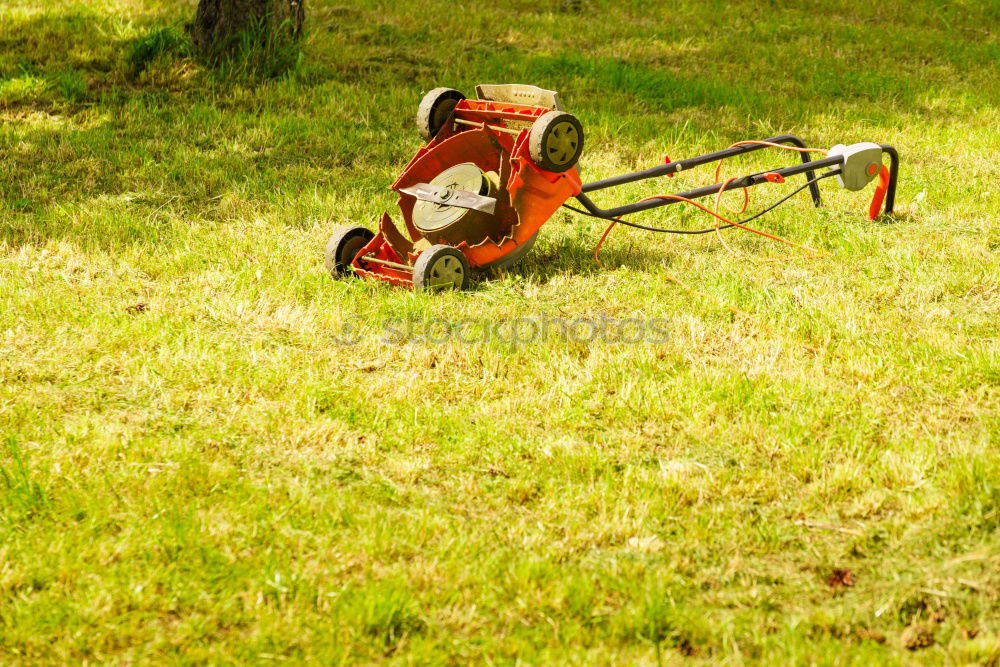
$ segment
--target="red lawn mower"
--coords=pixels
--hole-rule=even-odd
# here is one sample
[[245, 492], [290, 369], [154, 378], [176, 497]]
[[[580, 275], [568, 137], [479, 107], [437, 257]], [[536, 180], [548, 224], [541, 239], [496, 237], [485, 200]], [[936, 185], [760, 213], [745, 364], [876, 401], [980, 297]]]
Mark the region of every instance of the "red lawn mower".
[[[736, 227], [752, 230], [745, 223], [771, 210], [808, 187], [816, 207], [821, 203], [818, 181], [833, 176], [847, 190], [861, 190], [878, 177], [879, 183], [868, 214], [872, 220], [882, 211], [892, 214], [898, 171], [898, 153], [890, 146], [871, 143], [833, 146], [822, 159], [811, 160], [809, 148], [794, 135], [782, 135], [759, 141], [739, 142], [724, 150], [683, 160], [670, 160], [648, 169], [583, 184], [576, 167], [584, 146], [584, 130], [578, 118], [562, 109], [557, 93], [529, 85], [477, 85], [475, 100], [449, 88], [436, 88], [425, 95], [417, 111], [417, 128], [428, 143], [417, 152], [390, 189], [396, 191], [406, 233], [401, 232], [385, 212], [375, 233], [361, 226], [342, 227], [327, 241], [325, 266], [336, 278], [350, 273], [416, 289], [464, 289], [473, 272], [508, 266], [530, 252], [540, 228], [561, 206], [589, 216], [650, 231], [683, 234], [701, 234]], [[605, 210], [589, 199], [588, 193], [637, 181], [664, 176], [768, 147], [787, 148], [801, 153], [802, 164], [739, 177], [677, 194], [661, 195]], [[693, 200], [766, 183], [783, 183], [785, 178], [801, 174], [807, 178], [803, 185], [762, 212], [739, 221], [729, 220]], [[678, 202], [692, 203], [726, 223], [702, 230], [663, 229], [626, 221], [625, 216]], [[573, 196], [583, 208], [565, 204]], [[889, 155], [889, 167], [883, 166], [883, 155]]]

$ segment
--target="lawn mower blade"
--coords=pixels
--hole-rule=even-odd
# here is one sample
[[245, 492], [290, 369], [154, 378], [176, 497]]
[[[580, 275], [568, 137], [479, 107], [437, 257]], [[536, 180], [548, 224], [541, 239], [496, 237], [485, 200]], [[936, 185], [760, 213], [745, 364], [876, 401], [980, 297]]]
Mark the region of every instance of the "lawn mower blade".
[[411, 195], [420, 200], [431, 202], [443, 206], [451, 206], [474, 210], [489, 214], [495, 213], [496, 199], [464, 190], [460, 190], [444, 187], [440, 187], [426, 183], [419, 183], [411, 187], [401, 188], [400, 192]]

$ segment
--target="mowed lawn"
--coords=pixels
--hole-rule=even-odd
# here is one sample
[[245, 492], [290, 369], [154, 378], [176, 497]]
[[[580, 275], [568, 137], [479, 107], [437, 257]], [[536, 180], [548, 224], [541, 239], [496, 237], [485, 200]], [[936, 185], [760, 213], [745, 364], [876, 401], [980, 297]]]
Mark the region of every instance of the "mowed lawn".
[[[483, 3], [308, 1], [308, 39], [296, 68], [273, 79], [239, 66], [211, 72], [189, 56], [183, 24], [194, 16], [195, 0], [0, 0], [0, 663], [310, 662], [314, 663], [725, 664], [997, 664], [1000, 659], [1000, 10], [995, 2], [615, 2], [592, 0]], [[555, 88], [588, 133], [581, 171], [588, 181], [787, 131], [820, 148], [866, 140], [894, 144], [902, 157], [896, 217], [870, 222], [864, 216], [873, 189], [850, 194], [823, 180], [824, 208], [814, 209], [805, 192], [754, 225], [829, 254], [819, 257], [739, 231], [686, 238], [616, 228], [595, 264], [592, 251], [605, 225], [564, 210], [552, 217], [528, 259], [459, 293], [423, 294], [325, 274], [322, 246], [338, 224], [374, 224], [382, 211], [399, 212], [388, 186], [421, 144], [412, 117], [425, 90], [507, 81]], [[711, 167], [594, 196], [604, 206], [712, 183]], [[723, 164], [724, 178], [797, 162], [792, 153], [761, 152]], [[712, 225], [706, 214], [674, 206], [634, 220], [691, 229]], [[751, 213], [794, 189], [792, 182], [755, 189]]]

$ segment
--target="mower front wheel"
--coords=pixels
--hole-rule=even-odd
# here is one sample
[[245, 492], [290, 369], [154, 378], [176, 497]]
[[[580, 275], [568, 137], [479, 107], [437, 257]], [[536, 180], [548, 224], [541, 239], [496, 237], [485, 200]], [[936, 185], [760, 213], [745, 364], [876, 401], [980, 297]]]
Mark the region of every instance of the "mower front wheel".
[[421, 252], [414, 264], [413, 273], [413, 288], [418, 291], [431, 290], [460, 290], [465, 289], [469, 281], [470, 267], [465, 255], [459, 250], [451, 246], [441, 244], [437, 244]]
[[532, 126], [529, 137], [529, 150], [532, 160], [540, 167], [548, 171], [560, 173], [567, 171], [577, 164], [583, 149], [584, 135], [582, 125], [574, 115], [566, 112], [553, 110], [546, 113], [537, 119]]
[[451, 88], [441, 87], [429, 91], [423, 98], [419, 105], [416, 117], [417, 126], [421, 136], [426, 141], [430, 142], [444, 126], [450, 117], [457, 103], [467, 98], [459, 91]]
[[368, 244], [375, 235], [372, 231], [364, 227], [356, 226], [346, 226], [340, 228], [329, 238], [325, 250], [325, 265], [327, 269], [334, 278], [338, 278], [349, 273], [351, 265], [363, 247]]

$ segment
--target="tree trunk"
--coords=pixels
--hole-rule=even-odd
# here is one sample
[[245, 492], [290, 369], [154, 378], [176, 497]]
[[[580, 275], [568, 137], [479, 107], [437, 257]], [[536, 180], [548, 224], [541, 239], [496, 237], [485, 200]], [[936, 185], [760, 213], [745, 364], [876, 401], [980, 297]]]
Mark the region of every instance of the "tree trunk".
[[195, 48], [204, 56], [213, 57], [232, 50], [234, 46], [240, 42], [243, 35], [272, 44], [276, 41], [283, 42], [295, 42], [301, 35], [305, 13], [303, 0], [200, 0], [191, 32]]

